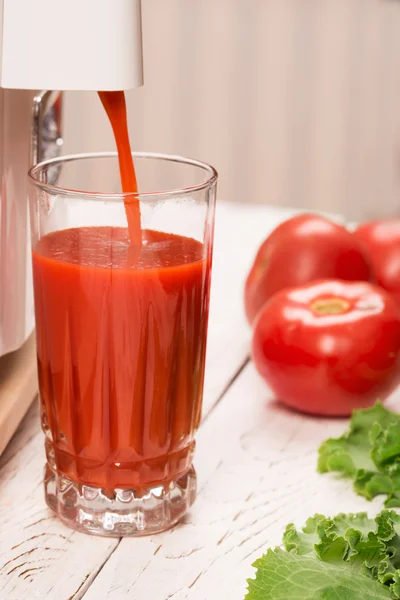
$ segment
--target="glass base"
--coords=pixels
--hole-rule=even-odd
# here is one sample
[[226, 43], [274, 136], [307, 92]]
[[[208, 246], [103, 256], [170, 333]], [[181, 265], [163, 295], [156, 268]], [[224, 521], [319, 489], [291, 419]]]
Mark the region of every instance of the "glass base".
[[67, 526], [85, 533], [110, 537], [133, 536], [140, 536], [158, 533], [170, 528], [180, 520], [194, 501], [196, 496], [196, 473], [193, 467], [184, 475], [168, 484], [162, 484], [139, 491], [128, 489], [104, 490], [100, 488], [79, 484], [59, 474], [47, 463], [45, 469], [45, 497], [47, 504]]

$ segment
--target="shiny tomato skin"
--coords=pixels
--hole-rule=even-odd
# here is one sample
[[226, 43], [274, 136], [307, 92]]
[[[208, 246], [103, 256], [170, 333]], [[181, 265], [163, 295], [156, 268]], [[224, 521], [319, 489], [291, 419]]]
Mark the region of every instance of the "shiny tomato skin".
[[377, 283], [392, 294], [400, 305], [400, 219], [388, 219], [372, 221], [359, 226], [354, 232], [370, 255], [376, 278]]
[[[268, 301], [258, 316], [254, 328], [252, 350], [253, 358], [257, 369], [280, 401], [293, 408], [306, 413], [329, 416], [349, 416], [352, 410], [371, 406], [379, 399], [383, 401], [400, 383], [400, 308], [392, 297], [384, 290], [370, 283], [325, 280], [281, 291]], [[340, 314], [321, 314], [315, 307], [334, 301], [345, 304]]]
[[245, 307], [247, 319], [251, 324], [266, 301], [279, 291], [285, 288], [304, 284], [314, 280], [330, 278], [357, 281], [375, 281], [370, 259], [358, 239], [344, 227], [315, 214], [300, 214], [282, 223], [268, 236], [259, 249], [245, 284]]

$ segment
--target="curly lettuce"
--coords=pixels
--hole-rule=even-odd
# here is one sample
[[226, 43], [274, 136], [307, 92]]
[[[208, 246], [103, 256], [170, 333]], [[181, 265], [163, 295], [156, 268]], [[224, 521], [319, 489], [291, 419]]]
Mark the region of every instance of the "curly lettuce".
[[283, 548], [270, 549], [252, 565], [257, 569], [255, 579], [249, 579], [246, 600], [361, 600], [400, 599], [400, 516], [393, 511], [385, 510], [374, 519], [370, 519], [365, 513], [344, 515], [340, 514], [333, 518], [316, 515], [308, 520], [302, 530], [298, 531], [293, 524], [287, 526], [283, 539]]
[[370, 500], [379, 495], [386, 495], [385, 505], [387, 508], [400, 507], [400, 415], [386, 409], [378, 402], [374, 407], [364, 410], [354, 411], [350, 421], [350, 427], [341, 437], [329, 439], [322, 444], [319, 450], [318, 469], [319, 473], [335, 472], [340, 474], [344, 477], [353, 479], [353, 483], [356, 493]]

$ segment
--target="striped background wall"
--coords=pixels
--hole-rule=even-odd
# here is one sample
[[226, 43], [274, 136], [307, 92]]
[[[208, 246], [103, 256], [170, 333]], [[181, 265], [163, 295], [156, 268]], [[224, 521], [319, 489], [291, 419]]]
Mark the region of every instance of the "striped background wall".
[[[131, 137], [135, 149], [182, 153], [214, 163], [220, 173], [220, 196], [237, 201], [270, 203], [344, 212], [350, 219], [400, 213], [400, 0], [143, 0], [146, 86], [129, 93], [129, 105]], [[112, 137], [95, 94], [74, 94], [67, 95], [66, 112], [67, 151], [112, 148]]]

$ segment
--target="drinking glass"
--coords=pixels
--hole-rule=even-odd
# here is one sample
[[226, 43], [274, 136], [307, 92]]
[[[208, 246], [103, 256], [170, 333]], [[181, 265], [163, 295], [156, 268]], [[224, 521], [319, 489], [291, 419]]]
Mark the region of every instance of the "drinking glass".
[[[217, 172], [204, 163], [175, 156], [133, 153], [140, 194], [121, 194], [117, 153], [99, 153], [59, 157], [36, 165], [29, 173], [34, 290], [41, 419], [45, 437], [46, 461], [44, 482], [46, 503], [67, 525], [84, 532], [109, 536], [140, 535], [162, 531], [176, 523], [193, 503], [196, 493], [196, 475], [192, 464], [196, 431], [200, 423], [204, 377]], [[130, 242], [125, 209], [132, 200], [140, 203], [142, 244]]]

